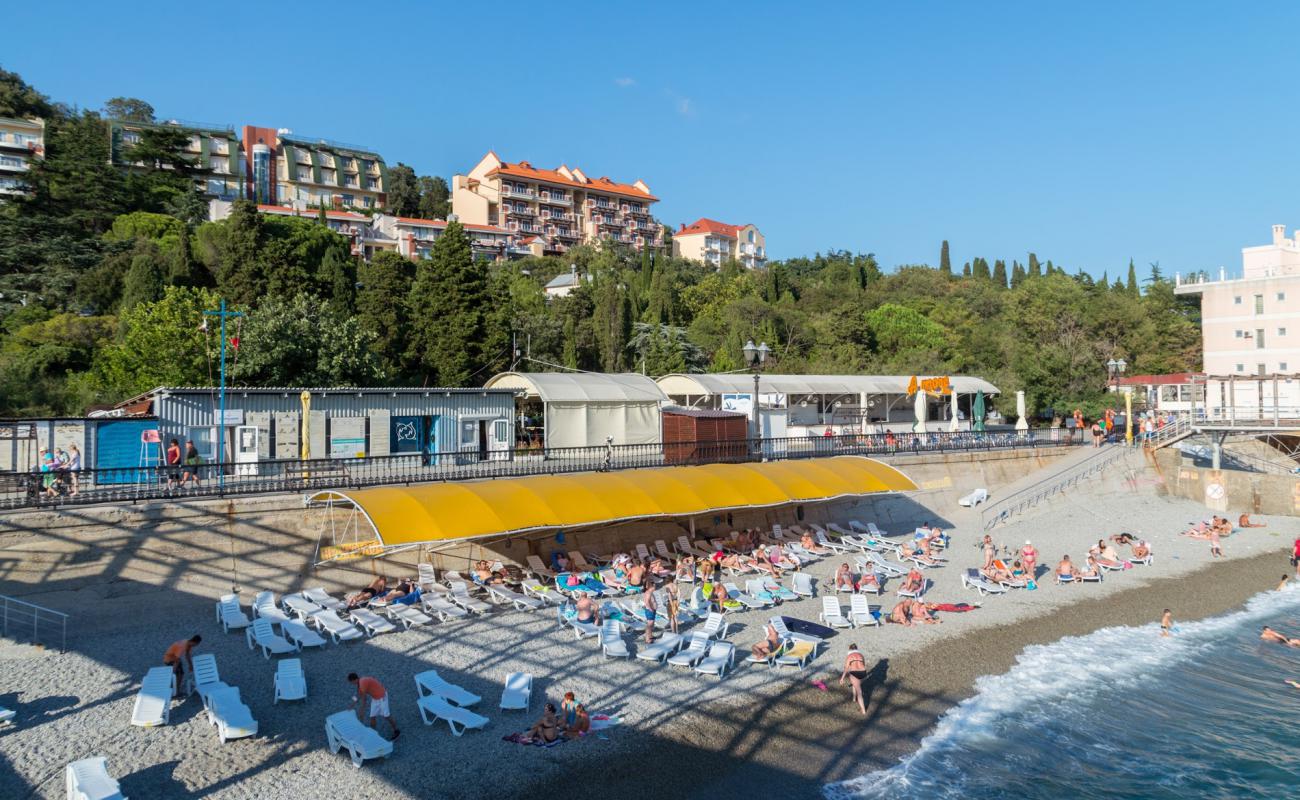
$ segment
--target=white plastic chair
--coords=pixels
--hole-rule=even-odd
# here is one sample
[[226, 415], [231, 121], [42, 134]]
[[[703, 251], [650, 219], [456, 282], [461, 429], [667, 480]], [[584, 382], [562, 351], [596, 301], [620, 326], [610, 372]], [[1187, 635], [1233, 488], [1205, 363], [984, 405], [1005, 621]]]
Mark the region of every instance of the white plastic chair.
[[532, 677], [531, 673], [513, 672], [506, 677], [500, 703], [501, 710], [529, 710], [531, 701]]
[[234, 594], [228, 594], [221, 597], [216, 604], [216, 614], [217, 620], [222, 626], [224, 632], [228, 632], [232, 629], [243, 629], [250, 625], [251, 621], [240, 607], [238, 595]]
[[300, 659], [292, 658], [278, 661], [274, 682], [274, 692], [273, 705], [282, 699], [289, 700], [304, 700], [307, 696], [307, 686]]
[[707, 656], [694, 666], [694, 672], [701, 674], [716, 674], [721, 680], [725, 675], [726, 671], [734, 664], [735, 647], [729, 642], [716, 642], [711, 645]]
[[631, 658], [631, 653], [621, 637], [621, 632], [618, 621], [613, 619], [606, 619], [601, 626], [599, 634], [599, 644], [605, 657]]

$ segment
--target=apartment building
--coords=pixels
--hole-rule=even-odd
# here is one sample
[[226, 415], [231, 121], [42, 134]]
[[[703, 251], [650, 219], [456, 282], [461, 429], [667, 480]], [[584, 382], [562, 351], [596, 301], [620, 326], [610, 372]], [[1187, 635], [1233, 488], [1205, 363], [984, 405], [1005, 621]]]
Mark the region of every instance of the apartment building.
[[580, 169], [562, 165], [555, 170], [537, 168], [525, 161], [514, 163], [502, 161], [494, 152], [488, 152], [468, 174], [453, 176], [452, 199], [454, 212], [463, 223], [500, 227], [517, 237], [517, 243], [537, 254], [558, 254], [581, 242], [606, 241], [639, 249], [663, 245], [663, 229], [651, 216], [651, 207], [658, 200], [641, 179], [626, 185], [606, 177], [590, 178]]
[[0, 117], [0, 198], [9, 195], [23, 194], [24, 176], [32, 160], [44, 157], [44, 121], [39, 119], [20, 119]]
[[131, 160], [131, 148], [140, 143], [147, 130], [177, 130], [189, 136], [184, 153], [194, 163], [197, 175], [195, 180], [199, 190], [206, 198], [229, 201], [242, 197], [242, 146], [232, 126], [218, 126], [172, 120], [159, 123], [147, 123], [125, 120], [109, 120], [110, 144], [110, 163], [127, 169], [143, 167], [141, 163]]
[[297, 136], [287, 130], [244, 125], [243, 132], [245, 195], [262, 203], [284, 206], [301, 205], [315, 207], [377, 211], [384, 205], [386, 197], [386, 164], [378, 154], [364, 147], [326, 140]]
[[[387, 239], [396, 243], [395, 249], [405, 257], [415, 260], [424, 259], [430, 256], [434, 242], [444, 233], [448, 224], [447, 220], [435, 220], [403, 217], [381, 214], [374, 217], [374, 227]], [[479, 260], [500, 260], [527, 254], [517, 237], [501, 227], [461, 222], [470, 240], [475, 258]]]
[[753, 224], [733, 225], [706, 218], [702, 218], [689, 225], [682, 225], [680, 230], [673, 234], [673, 251], [675, 256], [704, 262], [717, 267], [730, 260], [736, 260], [748, 269], [758, 269], [766, 264], [765, 238]]

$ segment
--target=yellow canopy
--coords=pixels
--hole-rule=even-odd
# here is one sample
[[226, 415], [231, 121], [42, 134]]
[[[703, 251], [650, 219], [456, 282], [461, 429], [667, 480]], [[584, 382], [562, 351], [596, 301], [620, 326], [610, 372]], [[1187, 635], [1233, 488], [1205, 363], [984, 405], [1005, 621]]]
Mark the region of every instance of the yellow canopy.
[[845, 456], [829, 458], [778, 462], [669, 467], [597, 473], [584, 473], [322, 492], [313, 497], [312, 501], [350, 501], [370, 522], [386, 547], [552, 528], [564, 528], [651, 518], [689, 516], [750, 507], [766, 507], [880, 493], [915, 490], [917, 485], [897, 469], [866, 457]]

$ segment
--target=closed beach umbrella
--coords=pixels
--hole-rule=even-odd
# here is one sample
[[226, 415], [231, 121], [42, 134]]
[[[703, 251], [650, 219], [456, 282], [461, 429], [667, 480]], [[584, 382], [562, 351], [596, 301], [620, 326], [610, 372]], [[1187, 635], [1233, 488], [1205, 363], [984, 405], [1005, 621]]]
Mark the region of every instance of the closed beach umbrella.
[[951, 392], [951, 417], [949, 429], [952, 432], [958, 432], [960, 429], [959, 415], [958, 398], [957, 392], [955, 390]]
[[927, 408], [927, 399], [925, 391], [918, 388], [915, 401], [915, 411], [916, 419], [913, 430], [916, 433], [923, 433], [927, 432], [926, 424]]
[[302, 411], [301, 429], [300, 456], [302, 460], [308, 460], [310, 457], [309, 436], [310, 430], [309, 415], [311, 403], [311, 392], [303, 391], [300, 396]]
[[979, 389], [975, 396], [972, 414], [972, 429], [977, 432], [981, 432], [985, 431], [985, 424], [984, 420], [986, 414], [984, 393]]
[[1015, 426], [1016, 430], [1020, 432], [1026, 432], [1029, 426], [1026, 417], [1026, 404], [1024, 390], [1016, 391], [1016, 403], [1018, 419]]

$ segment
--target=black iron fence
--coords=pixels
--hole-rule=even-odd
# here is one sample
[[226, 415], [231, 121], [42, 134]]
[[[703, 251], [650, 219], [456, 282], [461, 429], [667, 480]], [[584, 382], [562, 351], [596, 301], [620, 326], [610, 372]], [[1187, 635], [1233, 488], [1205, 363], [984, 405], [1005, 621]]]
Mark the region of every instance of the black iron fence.
[[276, 460], [242, 463], [190, 464], [68, 471], [0, 473], [0, 509], [32, 508], [187, 497], [211, 497], [278, 492], [307, 492], [330, 489], [668, 466], [781, 460], [848, 455], [888, 457], [897, 454], [1063, 447], [1076, 442], [1032, 431], [975, 433], [970, 432], [898, 433], [562, 448], [401, 454], [366, 458], [302, 460]]

